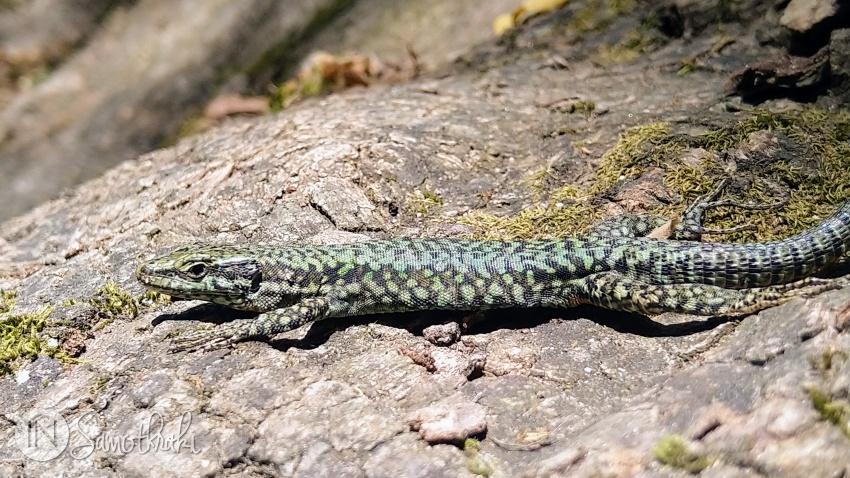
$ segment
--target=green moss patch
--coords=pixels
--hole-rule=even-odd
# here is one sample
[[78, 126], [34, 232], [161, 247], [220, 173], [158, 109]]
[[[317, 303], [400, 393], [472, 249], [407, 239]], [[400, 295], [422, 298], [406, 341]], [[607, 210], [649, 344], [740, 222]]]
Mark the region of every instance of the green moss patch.
[[143, 309], [159, 302], [168, 301], [162, 294], [150, 291], [138, 296], [133, 296], [128, 292], [120, 288], [118, 284], [110, 281], [97, 291], [87, 302], [96, 308], [101, 316], [108, 319], [122, 318], [123, 319], [135, 319]]
[[581, 232], [601, 218], [601, 214], [595, 209], [580, 201], [574, 187], [566, 187], [555, 191], [550, 199], [545, 203], [533, 206], [522, 211], [513, 217], [505, 218], [478, 211], [463, 216], [457, 221], [476, 230], [475, 237], [484, 239], [512, 240], [570, 236]]
[[662, 463], [688, 472], [692, 474], [697, 474], [710, 466], [714, 463], [714, 459], [691, 451], [680, 437], [670, 435], [660, 440], [653, 450], [654, 455], [657, 460]]
[[677, 158], [684, 150], [684, 146], [670, 138], [670, 125], [665, 122], [657, 122], [637, 126], [630, 128], [623, 133], [619, 141], [603, 155], [601, 163], [595, 173], [595, 181], [588, 191], [589, 194], [596, 195], [606, 191], [621, 181], [638, 177], [650, 166], [663, 164], [670, 159]]
[[442, 197], [435, 193], [425, 190], [417, 190], [409, 196], [406, 205], [406, 209], [411, 212], [417, 214], [424, 215], [428, 214], [431, 210], [444, 204]]
[[836, 399], [826, 392], [816, 387], [810, 387], [806, 390], [813, 406], [817, 411], [821, 419], [829, 422], [837, 426], [846, 437], [850, 439], [850, 403], [845, 399]]
[[495, 471], [492, 465], [485, 460], [483, 458], [480, 454], [480, 445], [477, 439], [469, 438], [463, 442], [463, 453], [468, 457], [467, 465], [467, 469], [472, 473], [476, 475], [487, 477], [491, 476]]
[[[602, 217], [589, 203], [627, 181], [635, 179], [651, 168], [662, 170], [664, 185], [680, 195], [681, 202], [647, 211], [667, 217], [676, 216], [699, 196], [709, 193], [728, 174], [715, 155], [742, 145], [755, 132], [764, 131], [780, 133], [815, 162], [809, 169], [787, 160], [788, 155], [769, 161], [755, 173], [749, 170], [732, 173], [737, 181], [746, 185], [739, 191], [726, 191], [723, 196], [745, 203], [772, 204], [783, 198], [787, 204], [770, 210], [770, 214], [733, 207], [709, 209], [706, 218], [707, 227], [722, 229], [744, 224], [753, 225], [753, 229], [722, 235], [723, 242], [772, 240], [794, 234], [814, 225], [830, 214], [838, 204], [850, 199], [850, 113], [843, 111], [832, 112], [814, 108], [779, 113], [757, 110], [733, 125], [710, 129], [699, 136], [672, 134], [670, 125], [665, 122], [648, 123], [630, 128], [623, 133], [617, 143], [603, 155], [590, 186], [584, 189], [568, 186], [549, 192], [547, 201], [530, 207], [509, 218], [503, 218], [476, 211], [460, 218], [459, 222], [472, 227], [474, 237], [506, 240], [569, 236], [582, 233]], [[548, 173], [544, 170], [531, 174], [525, 184], [538, 196], [543, 196], [542, 184]], [[778, 182], [792, 190], [789, 198], [769, 197]], [[684, 152], [705, 150], [703, 157], [686, 163], [681, 160]]]
[[[821, 419], [837, 426], [846, 437], [850, 438], [850, 402], [845, 398], [839, 398], [834, 396], [817, 386], [806, 387], [806, 391], [813, 406], [817, 411]], [[842, 370], [850, 355], [847, 351], [833, 347], [827, 347], [820, 354], [809, 359], [809, 363], [813, 370], [817, 371], [824, 380], [829, 381], [834, 380], [837, 373]]]
[[11, 310], [14, 305], [16, 296], [15, 292], [9, 291], [0, 290], [0, 314], [4, 314]]
[[[550, 192], [548, 201], [528, 208], [508, 219], [481, 212], [473, 212], [460, 218], [458, 222], [474, 228], [476, 238], [508, 240], [562, 237], [580, 234], [602, 218], [601, 212], [589, 205], [589, 198], [609, 189], [620, 181], [637, 177], [649, 166], [662, 160], [661, 156], [681, 151], [681, 146], [669, 142], [669, 126], [665, 123], [652, 123], [631, 128], [624, 133], [616, 145], [603, 155], [602, 161], [595, 173], [595, 182], [584, 192], [573, 186], [565, 186]], [[546, 175], [546, 171], [536, 171], [526, 182], [537, 194]]]
[[733, 208], [720, 208], [712, 212], [707, 218], [716, 220], [716, 227], [729, 227], [736, 224], [754, 224], [755, 230], [731, 235], [723, 240], [765, 241], [785, 237], [813, 226], [833, 212], [836, 206], [850, 198], [850, 113], [846, 111], [829, 112], [816, 107], [777, 113], [761, 110], [753, 111], [750, 116], [729, 127], [715, 129], [704, 134], [699, 145], [710, 151], [723, 151], [740, 145], [753, 133], [759, 131], [774, 131], [785, 135], [816, 161], [813, 171], [782, 161], [776, 161], [766, 165], [763, 177], [754, 177], [750, 189], [744, 192], [744, 200], [755, 202], [772, 202], [764, 196], [768, 185], [764, 182], [765, 178], [781, 181], [793, 190], [785, 206], [766, 214]]
[[829, 379], [842, 364], [848, 360], [848, 352], [843, 350], [837, 349], [833, 347], [826, 347], [819, 356], [810, 357], [809, 362], [810, 366], [824, 378]]
[[11, 309], [14, 304], [14, 296], [6, 292], [1, 292], [0, 297], [0, 376], [12, 372], [23, 360], [35, 358], [38, 354], [43, 352], [64, 362], [74, 362], [72, 358], [57, 348], [48, 346], [40, 335], [48, 317], [53, 310], [53, 306], [43, 306], [34, 312], [23, 314], [11, 314]]
[[602, 32], [610, 26], [617, 17], [631, 13], [635, 9], [635, 4], [634, 0], [587, 0], [581, 8], [575, 13], [567, 24], [567, 32], [580, 38], [586, 33], [597, 32]]
[[[34, 312], [22, 314], [11, 314], [16, 298], [14, 292], [0, 291], [0, 376], [15, 370], [26, 360], [36, 358], [40, 353], [44, 353], [65, 363], [78, 363], [79, 361], [57, 347], [48, 345], [47, 340], [41, 333], [56, 306], [44, 305]], [[137, 317], [142, 310], [169, 300], [166, 296], [151, 291], [135, 297], [123, 290], [114, 282], [108, 282], [86, 301], [97, 309], [98, 316], [104, 319], [97, 327], [102, 328], [116, 318], [131, 319]], [[72, 306], [80, 301], [72, 299], [62, 301], [62, 306]]]
[[638, 58], [645, 53], [653, 50], [658, 45], [662, 44], [663, 38], [659, 31], [653, 26], [651, 22], [642, 22], [642, 23], [627, 31], [624, 35], [617, 43], [600, 45], [598, 51], [599, 57], [603, 60], [614, 63], [624, 63]]

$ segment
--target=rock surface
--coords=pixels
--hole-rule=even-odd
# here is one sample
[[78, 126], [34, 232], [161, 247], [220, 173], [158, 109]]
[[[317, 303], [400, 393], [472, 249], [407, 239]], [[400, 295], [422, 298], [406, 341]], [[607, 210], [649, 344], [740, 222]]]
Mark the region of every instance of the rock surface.
[[[510, 0], [491, 1], [484, 8], [469, 2], [430, 0], [407, 4], [377, 0], [289, 0], [211, 1], [207, 2], [143, 0], [137, 2], [33, 0], [10, 12], [0, 12], [0, 204], [0, 220], [10, 218], [115, 165], [173, 141], [190, 118], [197, 117], [204, 105], [220, 93], [242, 93], [267, 94], [277, 72], [294, 70], [301, 59], [317, 48], [337, 53], [352, 51], [381, 55], [386, 61], [402, 64], [411, 62], [406, 47], [420, 52], [420, 68], [431, 69], [489, 35], [488, 19], [509, 6]], [[9, 82], [17, 93], [9, 93]], [[349, 9], [335, 18], [333, 14]]]
[[785, 8], [780, 19], [780, 24], [798, 32], [806, 32], [814, 26], [836, 14], [839, 9], [839, 2], [836, 0], [791, 0]]
[[[727, 24], [737, 41], [711, 54], [718, 37], [670, 38], [628, 62], [612, 62], [599, 55], [603, 45], [643, 20], [637, 14], [613, 18], [606, 28], [580, 34], [558, 30], [586, 6], [579, 1], [553, 14], [534, 19], [507, 39], [475, 49], [449, 74], [395, 86], [375, 86], [308, 101], [277, 115], [231, 123], [117, 166], [66, 195], [0, 225], [0, 289], [18, 291], [14, 313], [31, 312], [48, 303], [84, 337], [83, 363], [64, 365], [45, 355], [0, 380], [0, 476], [260, 476], [429, 477], [692, 476], [684, 467], [660, 461], [659, 444], [676, 443], [707, 463], [701, 476], [845, 476], [850, 474], [850, 439], [839, 424], [825, 420], [817, 407], [845, 404], [850, 391], [850, 289], [791, 302], [722, 327], [720, 321], [665, 315], [651, 319], [586, 308], [564, 311], [501, 311], [470, 317], [444, 312], [344, 319], [315, 325], [269, 342], [248, 342], [210, 353], [168, 354], [169, 335], [197, 326], [177, 319], [229, 320], [237, 314], [181, 301], [144, 310], [137, 318], [94, 321], [87, 307], [69, 311], [62, 301], [90, 299], [109, 280], [136, 295], [143, 291], [134, 278], [136, 261], [177, 244], [192, 242], [335, 242], [403, 235], [424, 237], [457, 233], [457, 216], [481, 209], [504, 216], [540, 206], [535, 191], [522, 182], [544, 167], [556, 184], [589, 185], [595, 166], [628, 128], [666, 119], [677, 137], [695, 140], [710, 125], [729, 126], [751, 114], [722, 89], [731, 73], [776, 50], [758, 45], [747, 25]], [[59, 456], [43, 463], [23, 455], [14, 438], [25, 413], [35, 410], [58, 412], [71, 425], [71, 445]], [[474, 405], [474, 426], [454, 426], [452, 440], [471, 435], [481, 439], [475, 446], [427, 442], [407, 424], [413, 413], [444, 403]], [[636, 209], [669, 199], [659, 173], [648, 170], [638, 179], [624, 179], [593, 200], [601, 211]], [[742, 175], [765, 169], [765, 161], [787, 156], [806, 164], [790, 139], [763, 129], [730, 153]], [[461, 339], [427, 341], [424, 326], [463, 322]], [[680, 153], [681, 163], [698, 162], [706, 153], [695, 147]], [[594, 102], [592, 113], [580, 114], [574, 106], [581, 99]], [[680, 74], [682, 57], [696, 59], [691, 74]], [[793, 106], [786, 98], [767, 106]]]

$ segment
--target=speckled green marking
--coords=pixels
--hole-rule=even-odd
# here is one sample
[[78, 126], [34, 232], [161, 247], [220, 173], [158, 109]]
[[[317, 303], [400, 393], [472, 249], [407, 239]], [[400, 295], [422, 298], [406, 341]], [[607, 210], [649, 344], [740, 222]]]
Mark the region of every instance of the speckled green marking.
[[[138, 266], [137, 277], [149, 289], [184, 298], [206, 300], [236, 309], [260, 312], [258, 318], [233, 322], [178, 338], [173, 345], [176, 350], [213, 349], [250, 337], [267, 337], [327, 318], [420, 310], [472, 310], [517, 307], [570, 307], [586, 303], [614, 310], [651, 314], [671, 311], [701, 315], [742, 315], [780, 304], [795, 296], [838, 288], [847, 282], [843, 279], [822, 279], [807, 277], [840, 257], [850, 246], [850, 202], [822, 223], [796, 236], [772, 242], [741, 244], [706, 243], [680, 240], [657, 240], [640, 237], [587, 237], [515, 242], [437, 239], [398, 239], [339, 245], [224, 246], [190, 245]], [[699, 232], [701, 217], [687, 217], [681, 223]], [[698, 216], [709, 206], [690, 208]], [[635, 226], [636, 235], [647, 228]]]

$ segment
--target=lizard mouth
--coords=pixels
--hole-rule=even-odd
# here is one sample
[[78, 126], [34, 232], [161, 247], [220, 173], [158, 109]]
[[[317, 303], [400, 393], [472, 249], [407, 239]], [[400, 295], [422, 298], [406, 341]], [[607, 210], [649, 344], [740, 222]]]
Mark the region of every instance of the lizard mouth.
[[181, 297], [187, 297], [186, 292], [195, 289], [202, 290], [207, 295], [220, 295], [221, 293], [215, 290], [211, 290], [204, 288], [201, 284], [191, 281], [185, 279], [172, 273], [164, 272], [154, 264], [148, 263], [141, 263], [136, 270], [136, 277], [144, 286], [152, 290], [174, 296]]
[[[235, 292], [233, 288], [219, 286], [215, 279], [206, 281], [192, 280], [174, 272], [172, 267], [159, 267], [156, 263], [149, 262], [140, 264], [136, 269], [136, 278], [148, 289], [174, 297], [189, 300], [205, 300], [235, 308], [239, 308], [245, 301], [242, 292]], [[254, 281], [258, 290], [262, 275], [257, 274]]]

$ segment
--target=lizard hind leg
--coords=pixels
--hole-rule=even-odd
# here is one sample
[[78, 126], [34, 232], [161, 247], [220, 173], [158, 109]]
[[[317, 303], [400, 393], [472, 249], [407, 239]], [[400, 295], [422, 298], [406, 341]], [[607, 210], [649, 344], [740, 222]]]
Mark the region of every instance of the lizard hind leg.
[[595, 236], [612, 238], [623, 237], [647, 237], [658, 228], [668, 223], [669, 219], [665, 217], [651, 214], [642, 214], [636, 215], [626, 214], [611, 217], [595, 225], [588, 233], [588, 235]]
[[787, 302], [796, 297], [811, 297], [827, 291], [839, 289], [850, 284], [850, 279], [848, 276], [827, 279], [814, 277], [809, 277], [789, 283], [758, 288], [744, 289], [734, 291], [742, 294], [738, 302], [727, 310], [722, 311], [719, 315], [740, 316], [752, 313]]
[[710, 209], [727, 206], [750, 210], [765, 210], [783, 206], [785, 202], [759, 204], [753, 203], [744, 203], [728, 199], [717, 200], [730, 182], [729, 178], [725, 178], [708, 194], [697, 198], [691, 205], [687, 207], [679, 217], [672, 219], [652, 214], [626, 214], [611, 217], [594, 226], [588, 234], [593, 236], [608, 237], [645, 237], [700, 241], [703, 234], [724, 234], [753, 229], [753, 225], [745, 224], [721, 229], [707, 228], [703, 226], [706, 212]]
[[701, 240], [703, 234], [724, 234], [753, 229], [752, 225], [746, 224], [720, 229], [707, 228], [703, 226], [706, 212], [710, 209], [727, 206], [748, 210], [770, 210], [785, 205], [788, 201], [781, 201], [774, 203], [744, 203], [729, 199], [718, 199], [730, 182], [730, 178], [723, 178], [711, 192], [696, 199], [691, 205], [686, 208], [673, 228], [669, 238], [677, 240]]
[[584, 280], [582, 301], [611, 310], [640, 313], [646, 315], [674, 312], [705, 316], [737, 316], [749, 314], [784, 303], [797, 296], [809, 296], [842, 287], [850, 282], [847, 277], [831, 279], [808, 278], [787, 284], [747, 289], [730, 289], [704, 284], [651, 284], [629, 278], [617, 273], [605, 272], [589, 276]]

